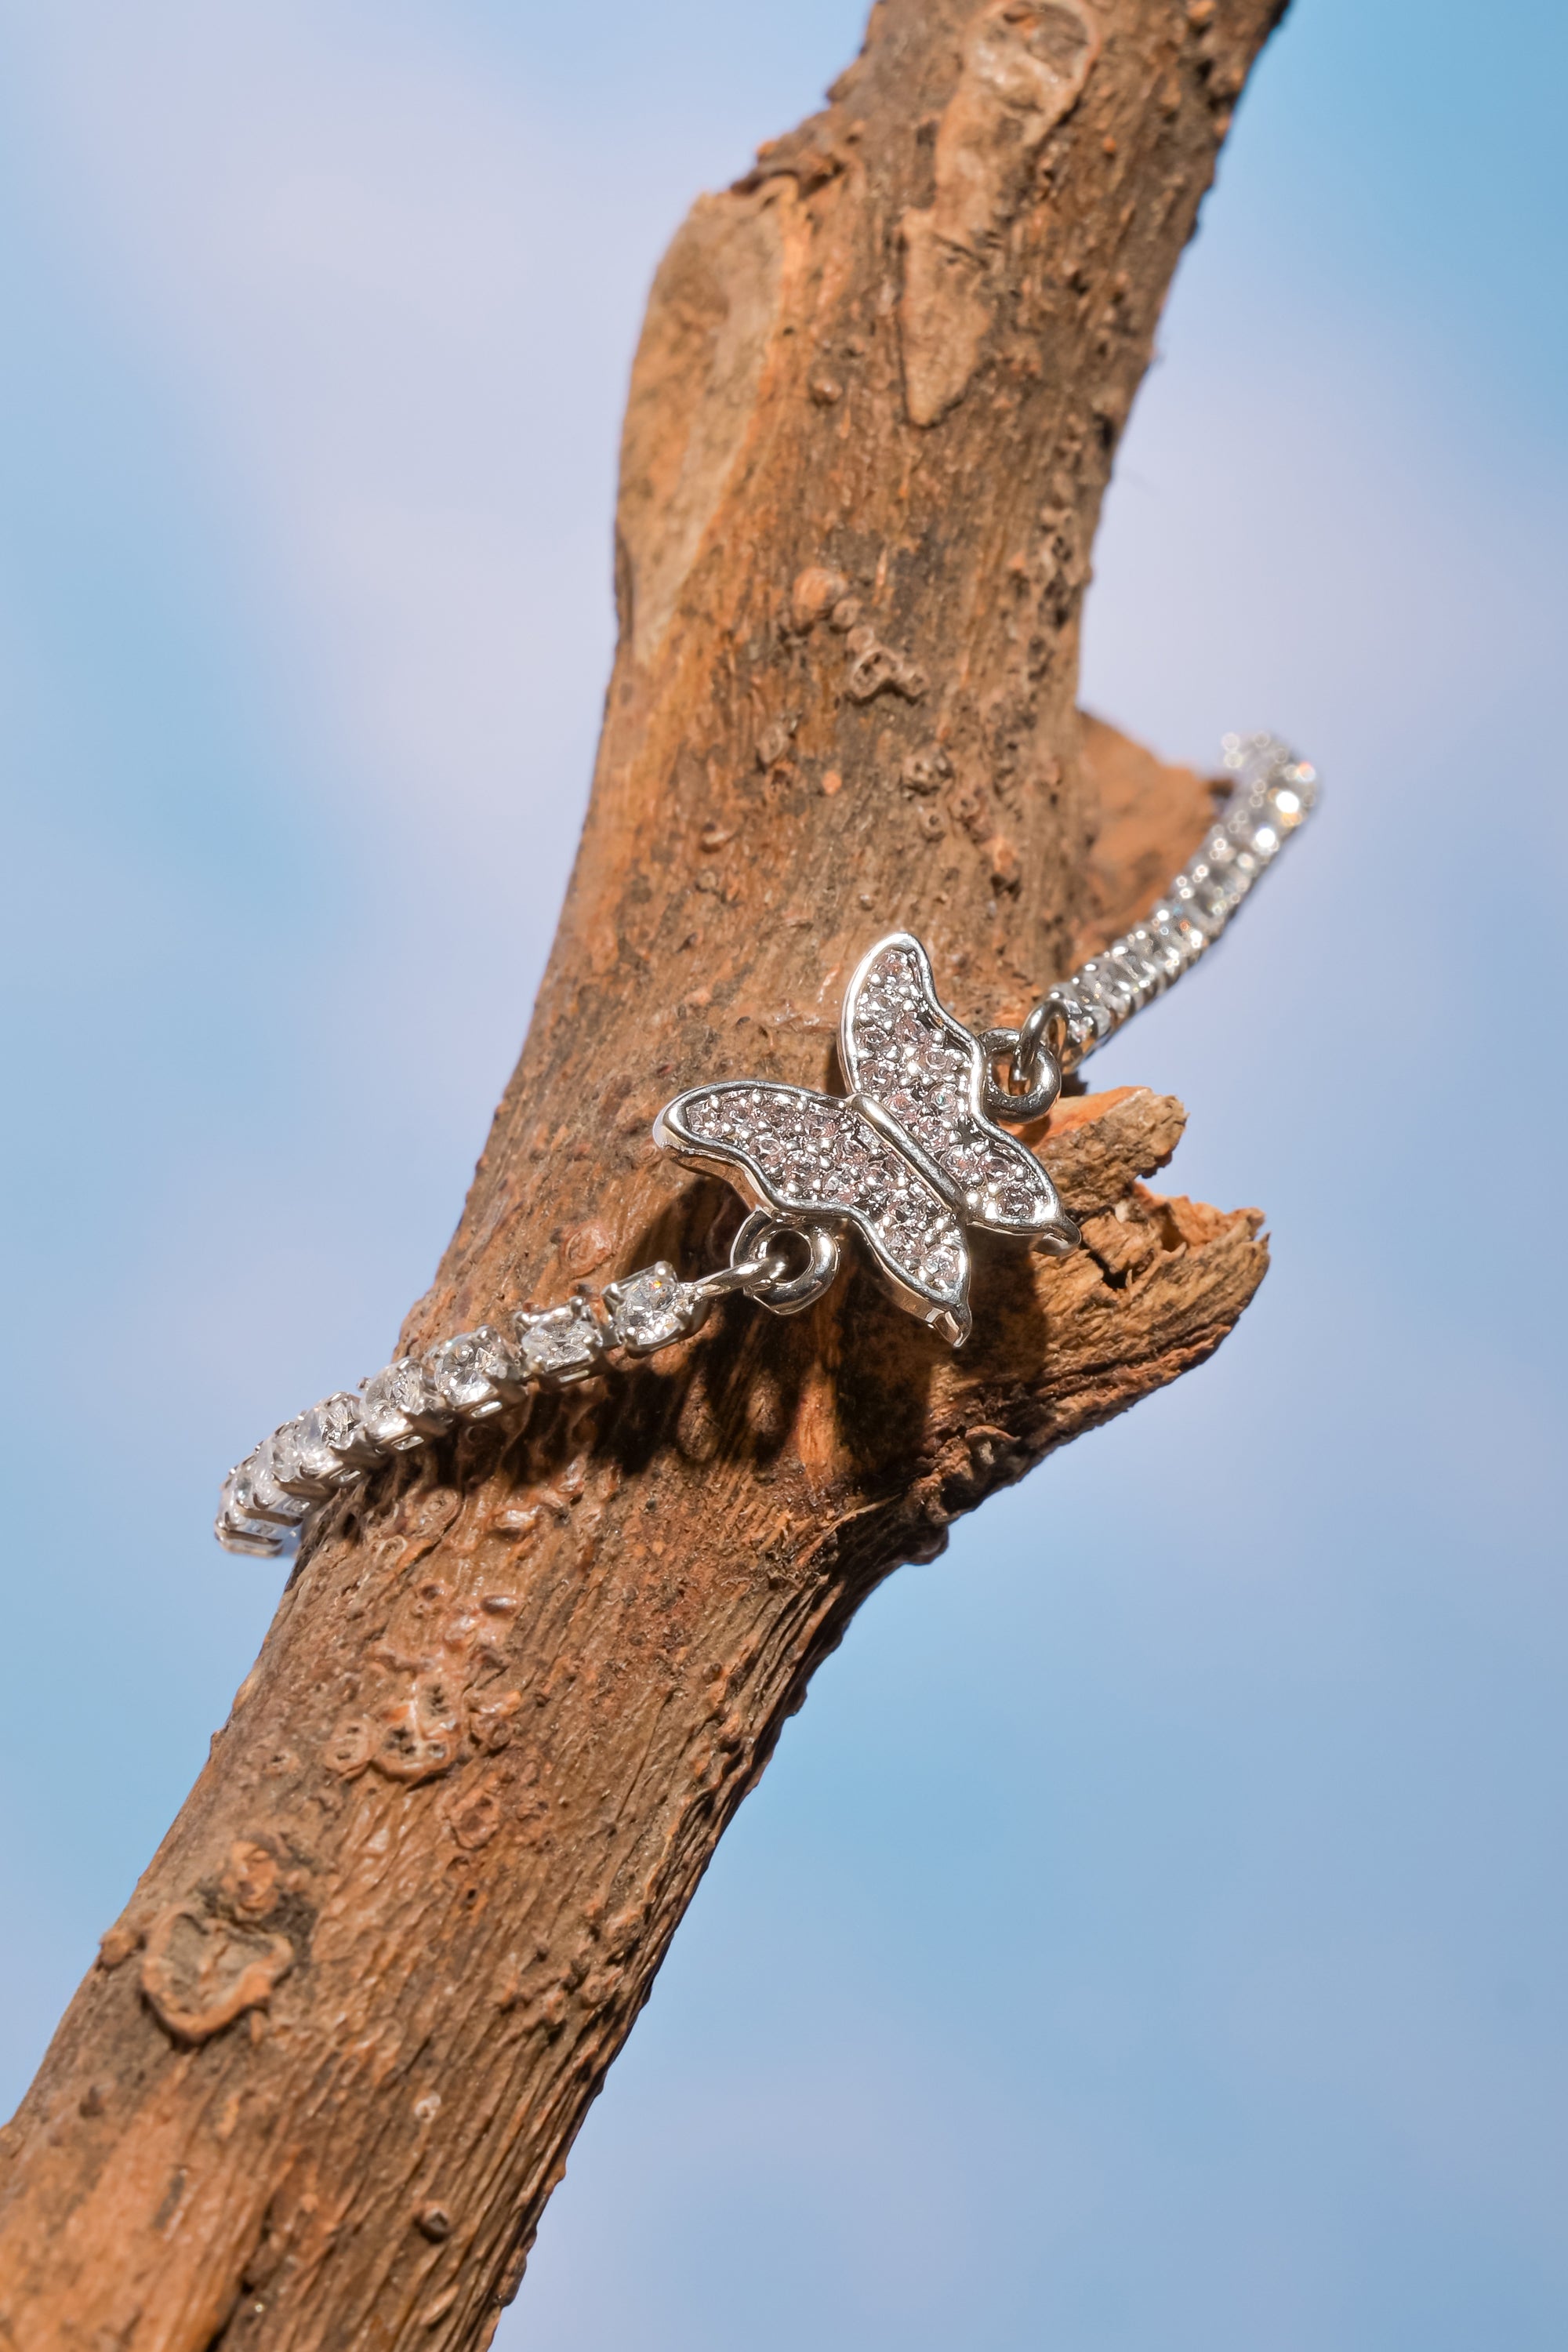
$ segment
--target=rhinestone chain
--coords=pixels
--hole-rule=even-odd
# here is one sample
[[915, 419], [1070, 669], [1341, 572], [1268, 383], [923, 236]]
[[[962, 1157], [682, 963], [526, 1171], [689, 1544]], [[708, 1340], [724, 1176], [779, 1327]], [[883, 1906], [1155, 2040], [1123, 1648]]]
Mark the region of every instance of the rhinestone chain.
[[[1237, 779], [1196, 857], [1177, 876], [1145, 920], [1046, 992], [1019, 1031], [988, 1031], [984, 1043], [1000, 1054], [1011, 1046], [1013, 1086], [1021, 1092], [1040, 1079], [1039, 1055], [1043, 1047], [1062, 1068], [1072, 1069], [1192, 967], [1226, 927], [1254, 886], [1316, 804], [1317, 772], [1275, 738], [1261, 734], [1222, 738], [1223, 767]], [[1016, 1119], [1032, 1115], [1026, 1101], [1003, 1092], [993, 1094], [994, 1109]]]
[[[376, 1466], [461, 1424], [485, 1421], [518, 1405], [533, 1391], [573, 1386], [616, 1360], [636, 1360], [689, 1336], [724, 1294], [740, 1290], [784, 1310], [810, 1276], [790, 1276], [784, 1249], [789, 1230], [753, 1214], [741, 1230], [739, 1254], [721, 1271], [688, 1281], [665, 1261], [552, 1308], [512, 1313], [506, 1329], [487, 1323], [442, 1341], [421, 1357], [401, 1356], [353, 1391], [339, 1391], [273, 1432], [226, 1479], [215, 1532], [229, 1551], [274, 1558], [292, 1550], [311, 1511]], [[1316, 772], [1273, 737], [1224, 738], [1224, 765], [1237, 782], [1200, 851], [1142, 923], [1047, 991], [1019, 1030], [990, 1030], [982, 1042], [992, 1059], [1010, 1058], [1012, 1088], [988, 1087], [991, 1112], [1016, 1121], [1035, 1115], [1031, 1104], [1054, 1095], [1061, 1068], [1073, 1068], [1194, 964], [1218, 936], [1317, 800]]]

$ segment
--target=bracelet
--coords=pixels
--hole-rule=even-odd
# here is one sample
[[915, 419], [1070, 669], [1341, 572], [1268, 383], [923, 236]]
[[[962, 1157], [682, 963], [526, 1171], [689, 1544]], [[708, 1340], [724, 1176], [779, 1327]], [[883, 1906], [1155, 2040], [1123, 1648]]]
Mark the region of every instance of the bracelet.
[[275, 1558], [293, 1549], [313, 1511], [376, 1466], [454, 1428], [518, 1409], [537, 1391], [567, 1388], [619, 1361], [635, 1362], [696, 1332], [717, 1300], [739, 1291], [781, 1316], [802, 1312], [824, 1294], [839, 1271], [841, 1235], [854, 1232], [891, 1297], [957, 1347], [970, 1331], [968, 1230], [992, 1230], [1060, 1255], [1079, 1238], [1039, 1160], [998, 1123], [1025, 1124], [1044, 1116], [1068, 1073], [1201, 958], [1317, 801], [1316, 772], [1273, 738], [1224, 738], [1224, 763], [1237, 781], [1201, 850], [1142, 923], [1043, 995], [1021, 1026], [973, 1034], [939, 1003], [925, 947], [908, 932], [885, 936], [862, 959], [844, 995], [838, 1051], [849, 1092], [836, 1097], [773, 1081], [721, 1080], [682, 1092], [658, 1115], [654, 1139], [681, 1163], [724, 1177], [750, 1204], [724, 1267], [687, 1280], [663, 1261], [547, 1309], [514, 1311], [506, 1330], [486, 1323], [393, 1362], [352, 1391], [339, 1391], [279, 1428], [228, 1475], [215, 1526], [218, 1542], [230, 1551]]

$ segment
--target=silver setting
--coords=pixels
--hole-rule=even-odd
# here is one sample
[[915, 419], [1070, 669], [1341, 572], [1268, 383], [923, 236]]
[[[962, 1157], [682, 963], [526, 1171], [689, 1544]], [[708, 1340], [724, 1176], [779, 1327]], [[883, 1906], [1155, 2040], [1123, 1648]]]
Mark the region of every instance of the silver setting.
[[230, 1552], [273, 1559], [290, 1552], [311, 1512], [374, 1466], [459, 1424], [495, 1418], [539, 1388], [566, 1388], [602, 1370], [606, 1344], [636, 1360], [697, 1331], [717, 1299], [742, 1292], [781, 1316], [803, 1312], [837, 1279], [843, 1233], [855, 1232], [893, 1297], [957, 1346], [969, 1331], [967, 1233], [984, 1227], [1060, 1253], [1079, 1239], [1038, 1160], [996, 1122], [1025, 1125], [1047, 1111], [1068, 1071], [1205, 954], [1317, 801], [1316, 772], [1272, 737], [1224, 740], [1225, 764], [1237, 782], [1199, 853], [1143, 921], [1043, 995], [1020, 1026], [972, 1034], [937, 999], [924, 947], [902, 931], [878, 941], [855, 971], [844, 1001], [838, 1048], [847, 1092], [836, 1097], [768, 1082], [721, 1081], [680, 1094], [658, 1117], [655, 1139], [687, 1164], [721, 1172], [751, 1203], [725, 1266], [687, 1281], [664, 1260], [605, 1286], [602, 1321], [591, 1296], [510, 1317], [512, 1339], [488, 1324], [440, 1342], [422, 1360], [400, 1356], [353, 1392], [339, 1391], [274, 1432], [225, 1481], [214, 1533]]
[[1029, 1020], [1049, 1010], [1058, 1018], [1060, 1040], [1053, 1046], [1064, 1069], [1071, 1069], [1183, 973], [1216, 940], [1254, 886], [1314, 808], [1319, 788], [1316, 770], [1274, 737], [1226, 735], [1222, 747], [1225, 766], [1237, 781], [1198, 856], [1174, 880], [1142, 925], [1120, 939], [1068, 980], [1048, 990]]
[[276, 1439], [284, 1433], [280, 1430], [267, 1441], [241, 1466], [248, 1475], [249, 1498], [247, 1510], [249, 1517], [290, 1531], [296, 1529], [306, 1515], [308, 1505], [306, 1499], [285, 1489], [274, 1472], [274, 1451]]
[[445, 1402], [422, 1362], [413, 1357], [400, 1357], [361, 1385], [361, 1422], [356, 1444], [369, 1462], [416, 1447], [451, 1425], [454, 1410]]
[[320, 1439], [319, 1430], [307, 1432], [308, 1414], [301, 1414], [275, 1432], [269, 1443], [271, 1475], [285, 1495], [306, 1503], [329, 1496], [339, 1483], [339, 1464]]
[[712, 1295], [683, 1280], [668, 1262], [658, 1261], [650, 1267], [605, 1286], [602, 1296], [608, 1314], [610, 1339], [630, 1356], [648, 1355], [694, 1331], [708, 1313]]
[[[742, 1263], [764, 1268], [760, 1276], [746, 1282], [747, 1293], [775, 1314], [787, 1317], [806, 1310], [830, 1288], [839, 1271], [840, 1255], [837, 1238], [827, 1225], [805, 1226], [780, 1219], [761, 1209], [752, 1211], [737, 1233], [732, 1251]], [[807, 1260], [803, 1269], [792, 1276], [783, 1245], [792, 1242], [804, 1244]]]
[[[987, 1062], [983, 1097], [990, 1117], [1016, 1123], [1028, 1123], [1045, 1115], [1058, 1095], [1063, 1076], [1059, 1055], [1045, 1034], [1048, 1029], [1059, 1036], [1061, 1024], [1054, 1008], [1043, 1002], [1036, 1006], [1021, 1028], [994, 1027], [984, 1032], [980, 1043]], [[997, 1080], [995, 1066], [1006, 1059], [1008, 1084]]]
[[579, 1297], [557, 1307], [538, 1312], [517, 1311], [512, 1318], [521, 1369], [527, 1379], [549, 1386], [568, 1386], [592, 1375], [599, 1367], [605, 1346], [605, 1334], [587, 1300]]
[[[1058, 1253], [1075, 1245], [1079, 1235], [1038, 1160], [988, 1114], [989, 1060], [984, 1046], [939, 1002], [924, 947], [909, 933], [896, 932], [877, 942], [858, 965], [845, 993], [838, 1053], [850, 1092], [843, 1098], [780, 1084], [728, 1080], [688, 1090], [664, 1108], [655, 1124], [655, 1139], [686, 1164], [721, 1173], [775, 1223], [773, 1233], [855, 1232], [893, 1298], [957, 1346], [970, 1329], [968, 1227], [1013, 1234]], [[815, 1246], [805, 1305], [826, 1286], [826, 1255]], [[755, 1294], [777, 1306], [780, 1285]]]
[[298, 1418], [295, 1453], [300, 1474], [310, 1478], [329, 1493], [353, 1477], [353, 1449], [359, 1427], [360, 1400], [347, 1391], [338, 1391]]
[[742, 1241], [756, 1220], [754, 1215], [742, 1225], [731, 1246], [731, 1262], [724, 1267], [697, 1277], [692, 1287], [710, 1301], [739, 1292], [753, 1296], [787, 1276], [788, 1261], [782, 1249], [752, 1255]]
[[224, 1485], [215, 1531], [220, 1543], [232, 1551], [261, 1557], [277, 1557], [286, 1549], [287, 1534], [278, 1524], [258, 1517], [254, 1510], [250, 1465], [243, 1464], [232, 1470]]
[[520, 1393], [525, 1381], [518, 1362], [501, 1334], [488, 1323], [443, 1341], [428, 1352], [424, 1362], [435, 1391], [453, 1413], [469, 1422], [491, 1418]]

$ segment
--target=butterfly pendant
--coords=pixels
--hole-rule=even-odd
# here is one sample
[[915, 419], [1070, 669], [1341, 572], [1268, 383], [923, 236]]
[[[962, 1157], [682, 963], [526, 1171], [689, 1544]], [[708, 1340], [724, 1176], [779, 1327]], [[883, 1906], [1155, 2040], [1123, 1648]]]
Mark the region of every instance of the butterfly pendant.
[[[996, 1125], [984, 1108], [988, 1065], [983, 1045], [938, 1001], [926, 950], [912, 935], [896, 931], [872, 946], [851, 978], [840, 1014], [839, 1057], [850, 1092], [844, 1098], [770, 1081], [727, 1080], [685, 1091], [663, 1108], [654, 1127], [655, 1140], [686, 1165], [721, 1175], [779, 1225], [823, 1241], [847, 1227], [858, 1234], [892, 1297], [957, 1347], [970, 1332], [968, 1228], [1025, 1238], [1054, 1255], [1071, 1249], [1080, 1237], [1044, 1169], [1025, 1145]], [[817, 1295], [836, 1269], [836, 1251], [828, 1239], [813, 1255], [826, 1278], [794, 1286], [795, 1305]]]

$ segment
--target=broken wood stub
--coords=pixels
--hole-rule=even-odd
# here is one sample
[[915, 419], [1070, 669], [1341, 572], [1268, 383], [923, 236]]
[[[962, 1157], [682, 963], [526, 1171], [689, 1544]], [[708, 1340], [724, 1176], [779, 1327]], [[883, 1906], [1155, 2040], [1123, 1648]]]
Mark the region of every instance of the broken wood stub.
[[[1177, 1105], [1137, 1087], [1061, 1102], [1036, 1140], [1086, 1239], [1059, 1263], [1001, 1244], [977, 1248], [973, 1340], [954, 1356], [855, 1272], [811, 1314], [786, 1324], [736, 1300], [679, 1349], [406, 1460], [340, 1505], [300, 1564], [204, 1773], [76, 1998], [5, 2145], [0, 2206], [0, 2336], [33, 2347], [475, 2347], [487, 2341], [584, 2112], [635, 2017], [717, 1840], [859, 1601], [900, 1561], [934, 1557], [954, 1515], [1209, 1353], [1241, 1313], [1266, 1265], [1255, 1213], [1223, 1213], [1145, 1190], [1181, 1131]], [[1077, 715], [1079, 611], [1110, 457], [1237, 92], [1276, 11], [1253, 0], [1016, 0], [984, 7], [886, 0], [825, 112], [767, 150], [738, 188], [699, 202], [658, 275], [628, 399], [616, 564], [622, 629], [584, 840], [531, 1030], [436, 1283], [404, 1327], [408, 1346], [668, 1255], [689, 1268], [717, 1261], [737, 1215], [728, 1192], [664, 1165], [647, 1137], [658, 1104], [683, 1086], [731, 1074], [826, 1082], [841, 988], [869, 940], [897, 925], [926, 939], [945, 999], [977, 1025], [1018, 1019], [1039, 987], [1137, 915], [1202, 837], [1208, 790]]]

